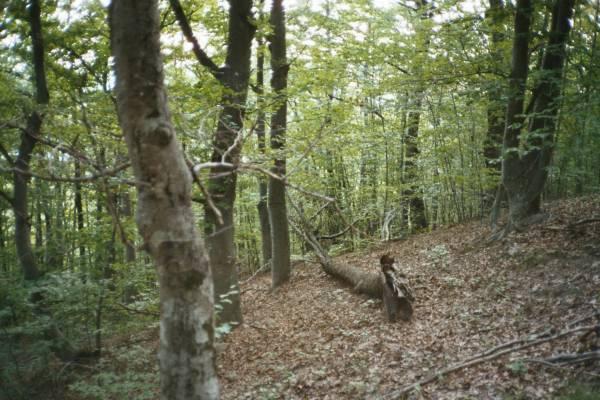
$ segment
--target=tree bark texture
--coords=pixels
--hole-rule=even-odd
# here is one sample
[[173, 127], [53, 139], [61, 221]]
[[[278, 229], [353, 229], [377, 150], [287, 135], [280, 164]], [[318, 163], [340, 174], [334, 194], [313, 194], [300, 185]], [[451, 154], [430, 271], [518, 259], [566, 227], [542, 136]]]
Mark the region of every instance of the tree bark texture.
[[[252, 0], [230, 0], [229, 27], [226, 61], [220, 81], [225, 87], [225, 94], [221, 102], [223, 106], [214, 140], [211, 161], [238, 164], [241, 149], [244, 108], [246, 102], [250, 71], [251, 43], [256, 29], [252, 22]], [[207, 189], [213, 201], [222, 213], [223, 224], [220, 223], [210, 207], [205, 207], [207, 241], [214, 282], [215, 299], [220, 305], [218, 320], [222, 323], [240, 323], [242, 319], [234, 237], [234, 217], [233, 217], [237, 177], [236, 173], [227, 168], [216, 167], [211, 169], [211, 175]]]
[[39, 0], [31, 0], [29, 7], [29, 22], [31, 30], [33, 63], [34, 74], [33, 78], [36, 94], [36, 108], [28, 118], [26, 129], [21, 134], [21, 140], [17, 156], [15, 160], [15, 171], [13, 175], [13, 209], [15, 216], [15, 239], [17, 255], [26, 280], [36, 280], [41, 274], [31, 246], [31, 226], [29, 216], [28, 198], [30, 162], [37, 140], [40, 134], [43, 120], [43, 108], [49, 104], [49, 94], [46, 81], [44, 58], [44, 48], [41, 23], [41, 13]]
[[155, 261], [159, 278], [161, 311], [159, 360], [161, 381], [161, 400], [218, 399], [219, 393], [215, 364], [215, 353], [213, 345], [213, 299], [212, 278], [202, 242], [197, 234], [191, 204], [191, 177], [171, 122], [163, 80], [163, 67], [160, 53], [158, 4], [156, 0], [114, 0], [110, 8], [111, 42], [115, 67], [117, 100], [119, 120], [127, 145], [137, 183], [138, 201], [136, 220], [145, 248]]
[[529, 108], [534, 113], [529, 119], [529, 127], [524, 127], [523, 109], [525, 86], [528, 73], [528, 50], [531, 9], [530, 1], [522, 0], [517, 3], [517, 13], [515, 19], [515, 35], [513, 47], [513, 57], [504, 141], [504, 156], [502, 174], [503, 185], [506, 191], [509, 203], [509, 227], [518, 228], [526, 224], [529, 218], [540, 211], [540, 199], [548, 174], [547, 169], [551, 161], [561, 87], [562, 73], [570, 27], [569, 21], [573, 14], [574, 0], [556, 0], [552, 14], [552, 23], [541, 65], [541, 75], [532, 92], [532, 104]]
[[[410, 221], [413, 230], [426, 228], [428, 224], [425, 213], [425, 206], [423, 197], [418, 187], [418, 173], [416, 165], [416, 161], [420, 152], [418, 145], [419, 128], [420, 124], [422, 102], [425, 91], [421, 84], [414, 92], [411, 107], [407, 119], [407, 126], [405, 139], [404, 182], [409, 185], [408, 189], [404, 191], [404, 195], [408, 197]], [[424, 36], [418, 45], [423, 48], [417, 48], [418, 55], [413, 73], [419, 77], [422, 73], [422, 69], [421, 62], [424, 62], [430, 46], [430, 31], [424, 32], [422, 28], [418, 28], [420, 32], [417, 33]], [[421, 21], [426, 21], [432, 17], [429, 3], [425, 0], [420, 0], [415, 2]]]
[[[273, 173], [284, 178], [286, 171], [286, 159], [284, 154], [285, 142], [285, 136], [287, 125], [287, 79], [289, 68], [286, 57], [286, 39], [285, 16], [282, 0], [273, 0], [270, 21], [273, 31], [269, 46], [271, 54], [271, 67], [272, 71], [271, 86], [276, 100], [277, 108], [271, 119], [271, 132], [270, 137], [271, 147], [275, 156]], [[291, 271], [290, 260], [290, 244], [286, 200], [285, 184], [282, 180], [269, 177], [268, 204], [272, 243], [272, 286], [277, 287], [289, 280]]]
[[422, 195], [421, 195], [416, 182], [418, 178], [417, 167], [415, 162], [420, 152], [418, 146], [418, 141], [422, 98], [423, 93], [416, 93], [417, 97], [414, 102], [414, 110], [410, 111], [408, 115], [408, 123], [405, 141], [406, 154], [405, 159], [405, 179], [410, 186], [404, 193], [409, 199], [410, 222], [413, 229], [422, 229], [427, 227], [427, 220], [425, 214], [425, 206]]

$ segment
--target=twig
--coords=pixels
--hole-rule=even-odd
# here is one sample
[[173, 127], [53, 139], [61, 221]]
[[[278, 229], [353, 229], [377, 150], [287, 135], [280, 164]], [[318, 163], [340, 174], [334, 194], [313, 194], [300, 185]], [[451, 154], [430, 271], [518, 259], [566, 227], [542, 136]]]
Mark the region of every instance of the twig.
[[570, 224], [569, 223], [569, 228], [580, 225], [591, 223], [600, 222], [600, 217], [593, 217], [591, 218], [583, 219]]
[[193, 164], [185, 154], [185, 160], [188, 167], [192, 175], [193, 180], [199, 187], [205, 199], [206, 203], [211, 209], [214, 214], [217, 218], [219, 225], [224, 225], [224, 222], [222, 214], [216, 206], [212, 200], [212, 196], [210, 194], [206, 189], [198, 177]]
[[[1, 142], [0, 145], [0, 155], [1, 153], [10, 165], [14, 165], [14, 159], [12, 158], [7, 150]], [[0, 128], [1, 130], [1, 126]]]
[[575, 326], [576, 325], [589, 319], [596, 317], [600, 323], [600, 311], [598, 310], [593, 310], [595, 311], [586, 316], [572, 322], [567, 325], [569, 327]]
[[78, 183], [86, 183], [95, 181], [103, 177], [113, 176], [126, 169], [131, 165], [128, 162], [110, 170], [102, 170], [97, 173], [85, 176], [77, 177], [65, 177], [57, 176], [52, 174], [48, 175], [42, 175], [16, 168], [0, 168], [0, 172], [7, 173], [17, 173], [26, 176], [48, 181]]
[[262, 327], [254, 324], [248, 323], [247, 325], [250, 327], [254, 328], [258, 330], [268, 330], [268, 328]]
[[268, 266], [271, 264], [270, 261], [264, 264], [258, 269], [248, 278], [240, 283], [240, 286], [249, 282], [253, 279], [262, 271]]
[[348, 226], [339, 232], [329, 235], [323, 235], [316, 237], [316, 239], [321, 240], [329, 240], [334, 239], [343, 235], [351, 229], [351, 227], [349, 224]]
[[[466, 360], [439, 370], [428, 377], [406, 386], [385, 396], [384, 399], [395, 399], [416, 389], [439, 379], [443, 376], [459, 370], [481, 364], [498, 358], [504, 355], [528, 348], [565, 337], [574, 333], [599, 329], [600, 325], [590, 325], [571, 329], [560, 332], [554, 335], [535, 340], [524, 338], [515, 340], [502, 345], [498, 346], [491, 350], [476, 355]], [[517, 346], [514, 345], [521, 343], [521, 345]], [[499, 349], [504, 349], [500, 351], [495, 351]]]
[[561, 354], [551, 357], [545, 359], [543, 360], [549, 363], [568, 364], [573, 364], [587, 361], [600, 359], [600, 350], [595, 350], [597, 351], [593, 351], [582, 353], [574, 353], [576, 354], [569, 353]]
[[5, 192], [0, 190], [0, 197], [4, 199], [13, 207], [15, 207], [15, 202], [13, 198]]
[[156, 317], [160, 316], [160, 313], [156, 312], [142, 310], [138, 310], [133, 308], [131, 308], [121, 303], [115, 303], [122, 308], [129, 312], [138, 314], [143, 315]]
[[[567, 366], [554, 364], [545, 360], [541, 359], [521, 359], [523, 360], [518, 360], [525, 363], [533, 363], [538, 364], [555, 369], [558, 369], [563, 370], [567, 368]], [[585, 371], [581, 371], [585, 374], [596, 378], [600, 377], [600, 375]]]
[[223, 72], [201, 48], [198, 41], [194, 35], [186, 16], [179, 1], [177, 0], [170, 0], [170, 4], [186, 40], [192, 44], [192, 49], [195, 56], [199, 63], [208, 69], [215, 78], [222, 83], [223, 81]]

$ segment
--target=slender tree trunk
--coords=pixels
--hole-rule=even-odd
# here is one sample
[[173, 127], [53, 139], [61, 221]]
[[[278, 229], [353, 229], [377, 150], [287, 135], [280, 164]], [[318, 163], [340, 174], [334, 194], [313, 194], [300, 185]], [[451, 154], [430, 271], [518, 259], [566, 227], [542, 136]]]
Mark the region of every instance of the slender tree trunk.
[[[122, 200], [121, 214], [126, 218], [132, 217], [133, 213], [133, 206], [130, 193], [128, 189], [123, 193]], [[132, 238], [128, 237], [122, 237], [122, 241], [124, 242], [125, 250], [125, 262], [131, 263], [135, 261], [136, 257], [136, 251]]]
[[[251, 22], [252, 14], [252, 0], [230, 1], [229, 20], [229, 28], [226, 64], [222, 71], [222, 82], [226, 89], [226, 93], [222, 101], [223, 106], [214, 140], [211, 161], [216, 162], [223, 161], [234, 164], [238, 164], [242, 141], [243, 117], [249, 81], [250, 69], [251, 43], [256, 28]], [[208, 249], [213, 273], [215, 296], [215, 301], [219, 303], [221, 309], [218, 315], [219, 323], [240, 323], [242, 319], [234, 237], [234, 220], [233, 216], [236, 191], [237, 173], [227, 168], [216, 167], [211, 170], [211, 176], [208, 187], [209, 195], [222, 213], [222, 225], [209, 206], [205, 206], [205, 217]]]
[[41, 128], [43, 120], [43, 109], [49, 102], [49, 93], [47, 88], [44, 61], [44, 48], [41, 25], [39, 0], [31, 0], [29, 7], [29, 20], [31, 31], [35, 89], [36, 93], [36, 103], [37, 109], [32, 112], [28, 119], [26, 129], [22, 133], [17, 157], [15, 161], [15, 171], [13, 177], [13, 208], [15, 216], [15, 240], [18, 258], [26, 280], [35, 280], [41, 276], [32, 248], [30, 235], [31, 227], [28, 210], [28, 200], [29, 178], [27, 174], [30, 170], [31, 159], [38, 137], [41, 133]]
[[[486, 167], [491, 172], [494, 183], [485, 190], [482, 194], [482, 211], [490, 209], [493, 205], [498, 188], [498, 184], [497, 177], [501, 175], [502, 165], [501, 158], [505, 121], [506, 104], [503, 100], [503, 94], [505, 90], [500, 79], [491, 79], [490, 87], [487, 92], [487, 122], [488, 124], [483, 153]], [[490, 57], [496, 62], [503, 59], [502, 42], [505, 36], [503, 23], [506, 13], [504, 2], [503, 0], [490, 0], [488, 9], [486, 15], [491, 32], [489, 36], [490, 44]]]
[[[277, 103], [277, 108], [271, 119], [271, 146], [275, 155], [274, 166], [272, 170], [277, 176], [284, 177], [286, 172], [286, 160], [284, 152], [287, 121], [287, 79], [289, 68], [286, 57], [286, 39], [285, 16], [282, 0], [273, 0], [270, 21], [273, 31], [270, 43], [272, 76], [271, 84]], [[272, 286], [277, 287], [289, 280], [291, 270], [290, 263], [290, 247], [285, 188], [284, 181], [270, 177], [269, 182], [268, 200], [269, 218], [271, 227], [272, 247]]]
[[[84, 227], [84, 216], [83, 207], [82, 192], [82, 188], [81, 184], [77, 182], [75, 185], [75, 191], [74, 202], [76, 217], [76, 224], [78, 233], [79, 247], [79, 255], [81, 264], [85, 263], [85, 258], [86, 250], [84, 237], [83, 233]], [[81, 176], [81, 165], [79, 160], [75, 160], [75, 176], [76, 178]]]
[[[410, 221], [412, 229], [421, 229], [426, 228], [428, 224], [425, 213], [425, 206], [423, 198], [418, 187], [418, 172], [416, 166], [416, 161], [420, 152], [418, 146], [419, 129], [421, 114], [421, 110], [424, 93], [424, 88], [421, 82], [418, 88], [414, 91], [411, 107], [407, 117], [407, 126], [405, 138], [405, 159], [404, 164], [405, 172], [404, 176], [408, 189], [404, 191], [404, 196], [408, 197]], [[413, 72], [420, 80], [422, 73], [422, 69], [421, 62], [424, 61], [429, 49], [431, 32], [416, 32], [424, 36], [417, 50], [421, 55], [415, 60], [416, 66]], [[430, 10], [431, 6], [427, 0], [416, 1], [417, 11], [421, 14], [419, 18], [423, 21], [430, 19], [432, 15]]]
[[191, 205], [191, 174], [187, 167], [182, 150], [171, 123], [164, 83], [162, 59], [160, 53], [158, 4], [156, 0], [114, 0], [110, 8], [111, 42], [115, 61], [116, 87], [119, 121], [126, 140], [138, 190], [137, 223], [145, 248], [155, 261], [159, 277], [161, 310], [159, 359], [161, 382], [161, 399], [167, 400], [218, 399], [219, 393], [215, 365], [216, 356], [213, 345], [213, 294], [211, 274], [203, 244], [196, 231], [194, 214]]
[[[420, 193], [416, 183], [418, 176], [416, 165], [416, 160], [420, 152], [417, 144], [419, 132], [420, 117], [421, 113], [420, 110], [422, 102], [421, 98], [417, 97], [413, 103], [413, 108], [408, 115], [407, 128], [405, 140], [405, 161], [404, 165], [405, 169], [405, 180], [411, 187], [404, 191], [404, 195], [408, 197], [409, 203], [409, 212], [411, 225], [413, 229], [422, 229], [427, 227], [427, 221], [425, 215], [425, 207], [422, 195]], [[418, 93], [417, 96], [423, 95]]]
[[[268, 194], [268, 181], [266, 177], [262, 175], [258, 177], [259, 200], [257, 205], [261, 232], [262, 254], [262, 266], [271, 262], [272, 255], [271, 232], [267, 202]], [[266, 145], [265, 136], [266, 128], [264, 107], [265, 107], [263, 95], [264, 95], [264, 46], [262, 41], [258, 44], [257, 67], [257, 94], [258, 98], [257, 103], [258, 112], [256, 130], [259, 151], [263, 157], [266, 153]]]

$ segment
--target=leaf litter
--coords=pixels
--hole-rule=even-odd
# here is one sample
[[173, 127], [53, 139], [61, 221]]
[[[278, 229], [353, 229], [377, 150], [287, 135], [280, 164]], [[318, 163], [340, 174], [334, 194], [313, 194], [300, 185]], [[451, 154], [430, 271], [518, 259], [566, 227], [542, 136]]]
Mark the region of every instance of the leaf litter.
[[[386, 323], [381, 302], [355, 293], [351, 288], [325, 274], [319, 265], [307, 262], [295, 264], [291, 281], [275, 291], [270, 291], [270, 276], [260, 275], [241, 286], [244, 323], [224, 338], [218, 360], [223, 399], [393, 399], [398, 389], [432, 375], [448, 367], [507, 342], [546, 332], [554, 332], [586, 323], [577, 321], [598, 311], [600, 304], [600, 223], [585, 221], [600, 216], [599, 197], [584, 197], [548, 204], [548, 220], [522, 233], [516, 232], [502, 240], [489, 243], [484, 240], [492, 234], [484, 222], [473, 222], [416, 235], [402, 241], [385, 243], [370, 250], [339, 256], [335, 262], [377, 271], [380, 254], [390, 252], [411, 279], [416, 298], [414, 318], [408, 323]], [[580, 335], [574, 334], [521, 350], [442, 376], [408, 393], [407, 398], [452, 399], [551, 398], [572, 380], [599, 380], [600, 368], [599, 360], [566, 365], [544, 364], [543, 360], [564, 353], [574, 354], [587, 351]], [[600, 323], [592, 318], [587, 323]]]

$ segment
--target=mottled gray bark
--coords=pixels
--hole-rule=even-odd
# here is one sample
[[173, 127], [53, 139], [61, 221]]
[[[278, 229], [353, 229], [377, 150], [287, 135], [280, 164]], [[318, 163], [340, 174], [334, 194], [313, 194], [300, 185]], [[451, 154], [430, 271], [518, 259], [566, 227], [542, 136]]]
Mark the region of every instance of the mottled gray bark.
[[116, 76], [116, 87], [119, 121], [126, 140], [137, 184], [138, 204], [136, 219], [145, 248], [155, 261], [159, 277], [161, 313], [159, 358], [161, 382], [161, 400], [218, 399], [219, 393], [215, 365], [216, 356], [213, 345], [213, 301], [212, 278], [202, 242], [197, 234], [191, 204], [191, 177], [171, 122], [163, 80], [163, 66], [160, 54], [158, 5], [156, 0], [114, 0], [110, 9], [111, 40]]
[[425, 214], [425, 205], [417, 183], [418, 177], [417, 165], [415, 161], [420, 153], [418, 146], [419, 129], [421, 112], [420, 110], [422, 103], [421, 97], [424, 93], [420, 92], [415, 94], [416, 97], [413, 103], [413, 108], [408, 115], [408, 123], [405, 141], [405, 159], [404, 163], [405, 173], [404, 179], [409, 186], [404, 192], [404, 196], [408, 197], [410, 221], [412, 229], [422, 229], [428, 226], [427, 220]]
[[[409, 219], [413, 230], [426, 228], [428, 224], [425, 213], [425, 205], [423, 197], [418, 184], [418, 170], [416, 165], [416, 161], [420, 153], [418, 145], [418, 140], [420, 124], [422, 102], [425, 90], [421, 83], [412, 95], [411, 108], [407, 117], [407, 128], [404, 142], [405, 146], [404, 172], [403, 183], [409, 186], [402, 194], [408, 198], [409, 207], [407, 210], [409, 213]], [[420, 19], [424, 21], [432, 17], [431, 6], [427, 0], [420, 0], [415, 2]], [[431, 32], [420, 32], [424, 37], [421, 44], [422, 48], [417, 48], [417, 52], [421, 53], [425, 56], [428, 54]], [[419, 56], [423, 60], [417, 60], [416, 65], [413, 69], [413, 73], [419, 78], [422, 72], [422, 67], [419, 63], [424, 61], [423, 56]]]
[[[277, 108], [272, 116], [271, 123], [271, 147], [274, 151], [275, 157], [273, 172], [280, 177], [284, 177], [286, 172], [286, 158], [284, 153], [285, 143], [285, 136], [287, 125], [287, 79], [289, 68], [286, 56], [286, 38], [285, 15], [281, 0], [273, 0], [270, 21], [273, 31], [270, 39], [271, 65], [272, 72], [271, 85], [277, 104]], [[277, 287], [289, 280], [291, 271], [290, 260], [290, 250], [289, 231], [287, 213], [285, 184], [282, 180], [269, 177], [268, 203], [269, 217], [271, 229], [272, 247], [272, 286]]]

